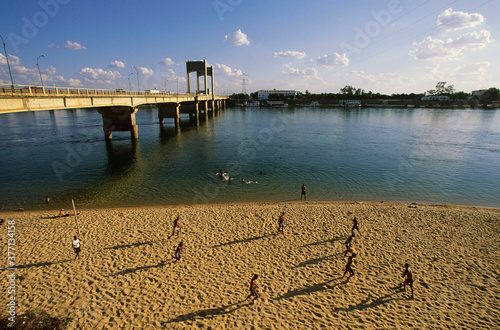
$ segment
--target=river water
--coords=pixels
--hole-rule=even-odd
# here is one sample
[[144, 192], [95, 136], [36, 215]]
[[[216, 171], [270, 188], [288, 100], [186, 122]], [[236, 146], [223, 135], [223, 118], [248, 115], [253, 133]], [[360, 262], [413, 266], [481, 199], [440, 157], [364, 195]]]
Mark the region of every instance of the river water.
[[[114, 132], [112, 143], [104, 140], [101, 116], [93, 109], [62, 110], [0, 114], [0, 210], [43, 209], [46, 195], [52, 199], [51, 207], [70, 207], [72, 198], [79, 208], [206, 203], [299, 201], [302, 183], [307, 187], [307, 199], [311, 201], [390, 201], [440, 203], [500, 207], [500, 110], [494, 110], [294, 108], [277, 109], [249, 108], [229, 108], [217, 116], [195, 120], [182, 116], [179, 129], [167, 118], [163, 126], [159, 126], [156, 108], [139, 109], [136, 116], [140, 138], [133, 143], [128, 132]], [[234, 178], [231, 183], [223, 182], [214, 174], [222, 168]]]

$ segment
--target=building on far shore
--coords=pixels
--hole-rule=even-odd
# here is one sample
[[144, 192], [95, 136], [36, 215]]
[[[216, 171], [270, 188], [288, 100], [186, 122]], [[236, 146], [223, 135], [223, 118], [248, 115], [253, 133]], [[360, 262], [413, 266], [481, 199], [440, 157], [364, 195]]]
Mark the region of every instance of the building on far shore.
[[272, 90], [259, 90], [258, 93], [258, 99], [261, 100], [268, 100], [270, 95], [275, 95], [285, 97], [290, 97], [294, 98], [296, 96], [297, 92], [293, 90], [278, 90], [274, 89]]
[[342, 100], [343, 99], [339, 100], [339, 106], [348, 107], [357, 107], [361, 106], [361, 100], [356, 100], [352, 99]]
[[422, 101], [449, 101], [450, 99], [450, 97], [446, 95], [426, 95], [421, 98]]

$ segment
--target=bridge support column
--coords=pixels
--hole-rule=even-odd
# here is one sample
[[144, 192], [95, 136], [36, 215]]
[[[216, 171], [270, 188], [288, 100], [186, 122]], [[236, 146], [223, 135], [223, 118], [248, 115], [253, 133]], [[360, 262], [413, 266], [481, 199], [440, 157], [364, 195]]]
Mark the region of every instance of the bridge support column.
[[164, 120], [164, 118], [173, 118], [176, 126], [180, 125], [179, 124], [180, 118], [180, 103], [164, 103], [162, 104], [158, 104], [158, 116], [160, 124], [163, 124]]
[[207, 106], [206, 101], [199, 101], [197, 102], [198, 108], [198, 113], [201, 114], [206, 118], [207, 114]]
[[138, 138], [138, 129], [136, 123], [135, 114], [138, 109], [126, 106], [113, 106], [111, 107], [103, 107], [98, 109], [98, 112], [102, 115], [103, 121], [103, 128], [106, 140], [112, 140], [112, 132], [117, 131], [130, 131], [132, 140]]
[[217, 108], [218, 114], [220, 114], [221, 108], [221, 100], [216, 100], [218, 101], [214, 101], [216, 102], [216, 106]]

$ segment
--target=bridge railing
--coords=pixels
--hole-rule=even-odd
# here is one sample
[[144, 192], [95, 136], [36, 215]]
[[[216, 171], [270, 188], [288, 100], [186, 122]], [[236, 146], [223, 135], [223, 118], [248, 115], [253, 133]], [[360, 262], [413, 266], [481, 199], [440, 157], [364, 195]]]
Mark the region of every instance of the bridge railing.
[[[191, 96], [198, 95], [195, 93], [182, 93], [164, 92], [156, 90], [138, 92], [134, 91], [119, 89], [97, 89], [87, 88], [65, 87], [60, 87], [56, 86], [52, 87], [47, 86], [25, 85], [14, 85], [14, 89], [12, 89], [11, 85], [0, 85], [0, 95], [20, 96], [25, 95], [44, 95], [51, 96], [55, 95], [86, 96], [102, 96], [106, 95], [113, 96], [144, 96], [155, 97], [157, 96], [162, 97], [167, 96], [174, 97]], [[205, 94], [197, 94], [201, 96]]]

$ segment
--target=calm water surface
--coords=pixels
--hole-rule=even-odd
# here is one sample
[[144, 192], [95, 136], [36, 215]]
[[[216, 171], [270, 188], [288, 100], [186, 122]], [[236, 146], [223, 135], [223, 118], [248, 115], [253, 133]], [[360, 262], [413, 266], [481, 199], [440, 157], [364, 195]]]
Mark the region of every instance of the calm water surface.
[[[176, 129], [172, 121], [166, 120], [163, 128], [158, 124], [157, 109], [140, 109], [136, 116], [139, 129], [139, 140], [133, 143], [128, 132], [115, 132], [111, 143], [104, 142], [101, 116], [94, 110], [64, 110], [0, 114], [0, 209], [43, 209], [46, 194], [53, 200], [51, 207], [70, 207], [73, 198], [78, 207], [98, 207], [255, 201], [287, 201], [300, 199], [300, 186], [306, 184], [308, 200], [397, 201], [459, 204], [500, 207], [500, 110], [386, 109], [293, 108], [287, 109], [229, 108], [218, 116], [197, 121], [182, 116], [180, 129]], [[215, 173], [222, 168], [235, 178], [231, 184], [221, 182]]]

